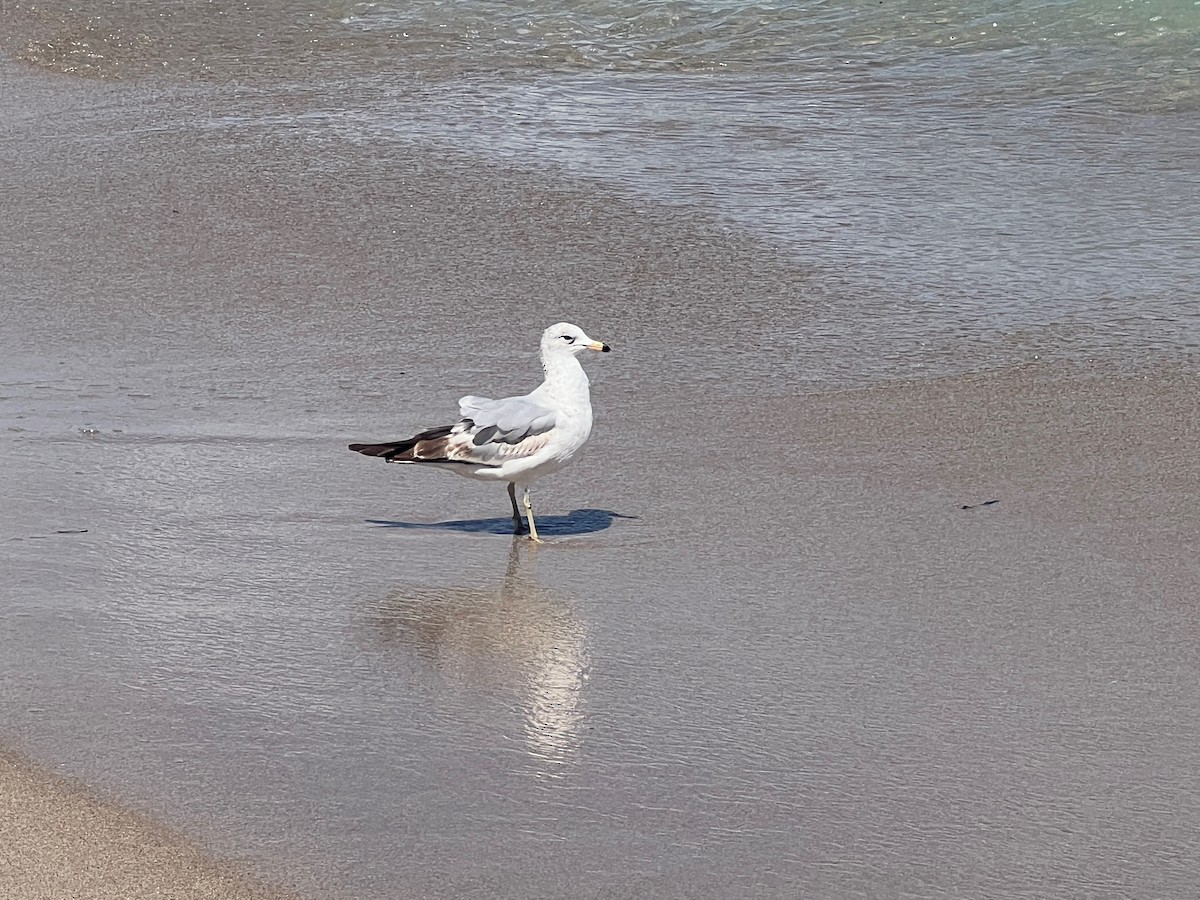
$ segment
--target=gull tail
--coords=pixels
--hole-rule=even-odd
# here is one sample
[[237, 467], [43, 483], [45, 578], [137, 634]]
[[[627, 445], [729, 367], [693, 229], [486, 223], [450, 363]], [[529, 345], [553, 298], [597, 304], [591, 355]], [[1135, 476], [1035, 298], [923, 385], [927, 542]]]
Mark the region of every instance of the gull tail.
[[452, 432], [453, 426], [443, 426], [423, 432], [411, 438], [405, 440], [372, 444], [355, 443], [348, 446], [350, 450], [364, 455], [383, 458], [388, 462], [404, 463], [427, 462], [447, 462], [447, 440]]

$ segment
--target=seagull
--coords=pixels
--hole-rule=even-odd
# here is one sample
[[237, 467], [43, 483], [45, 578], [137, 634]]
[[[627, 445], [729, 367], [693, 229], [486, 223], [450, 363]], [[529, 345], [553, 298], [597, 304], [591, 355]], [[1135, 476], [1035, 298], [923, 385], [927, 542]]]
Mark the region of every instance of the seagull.
[[530, 539], [540, 544], [530, 498], [530, 485], [535, 479], [562, 469], [588, 440], [593, 422], [588, 378], [576, 356], [586, 350], [610, 353], [609, 345], [591, 339], [580, 327], [566, 322], [553, 325], [543, 332], [540, 345], [544, 382], [529, 394], [498, 399], [469, 395], [459, 399], [460, 422], [430, 429], [405, 440], [370, 444], [349, 444], [349, 450], [395, 463], [407, 463], [444, 469], [479, 481], [506, 481], [516, 535], [525, 532], [517, 502], [516, 489], [521, 486]]

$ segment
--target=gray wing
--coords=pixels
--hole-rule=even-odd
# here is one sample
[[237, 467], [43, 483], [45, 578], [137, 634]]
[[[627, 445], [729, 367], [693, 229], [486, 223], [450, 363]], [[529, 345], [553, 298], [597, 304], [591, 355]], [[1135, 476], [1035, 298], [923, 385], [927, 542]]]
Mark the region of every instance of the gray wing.
[[464, 420], [463, 425], [468, 424], [472, 442], [477, 447], [499, 443], [513, 445], [519, 444], [529, 438], [544, 434], [552, 429], [556, 422], [555, 412], [538, 404], [527, 397], [512, 397], [496, 400], [475, 396], [466, 396], [459, 400], [460, 412]]

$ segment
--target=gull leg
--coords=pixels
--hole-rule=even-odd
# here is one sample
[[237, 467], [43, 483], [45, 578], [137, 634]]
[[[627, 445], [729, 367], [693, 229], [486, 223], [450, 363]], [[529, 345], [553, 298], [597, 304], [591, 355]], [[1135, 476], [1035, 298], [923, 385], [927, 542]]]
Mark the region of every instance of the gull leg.
[[523, 502], [527, 515], [531, 541], [538, 543], [543, 543], [538, 536], [534, 516], [530, 499], [530, 490], [526, 486], [523, 496]]
[[516, 498], [515, 489], [515, 484], [509, 481], [507, 489], [512, 507], [514, 527], [514, 534], [521, 534], [525, 532], [525, 528], [521, 518]]

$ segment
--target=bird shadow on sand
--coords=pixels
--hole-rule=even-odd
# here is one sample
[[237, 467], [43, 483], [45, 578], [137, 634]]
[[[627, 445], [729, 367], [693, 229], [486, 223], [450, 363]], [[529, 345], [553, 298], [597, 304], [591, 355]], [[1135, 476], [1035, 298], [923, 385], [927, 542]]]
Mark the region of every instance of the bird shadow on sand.
[[[593, 509], [576, 509], [564, 515], [538, 515], [536, 521], [539, 534], [545, 536], [567, 536], [591, 534], [610, 528], [616, 519], [635, 519], [639, 517], [620, 514], [609, 510]], [[454, 520], [431, 523], [423, 523], [386, 520], [367, 520], [368, 524], [380, 527], [425, 531], [453, 531], [457, 532], [505, 535], [513, 535], [513, 519], [507, 516], [501, 518]]]

